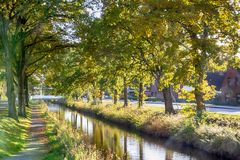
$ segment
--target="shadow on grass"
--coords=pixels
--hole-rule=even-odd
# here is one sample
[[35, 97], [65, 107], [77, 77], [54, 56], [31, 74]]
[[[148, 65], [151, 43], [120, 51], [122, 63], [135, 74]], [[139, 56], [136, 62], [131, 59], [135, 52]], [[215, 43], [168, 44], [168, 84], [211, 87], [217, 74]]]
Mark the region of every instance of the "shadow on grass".
[[[27, 136], [28, 138], [28, 131], [30, 124], [30, 119], [28, 118], [19, 118], [19, 122], [16, 121], [8, 117], [7, 116], [7, 109], [5, 110], [1, 110], [0, 113], [0, 159], [2, 159], [4, 157], [9, 156], [15, 153], [20, 151], [23, 147], [25, 147]], [[28, 117], [30, 117], [30, 110], [29, 108], [27, 112]]]

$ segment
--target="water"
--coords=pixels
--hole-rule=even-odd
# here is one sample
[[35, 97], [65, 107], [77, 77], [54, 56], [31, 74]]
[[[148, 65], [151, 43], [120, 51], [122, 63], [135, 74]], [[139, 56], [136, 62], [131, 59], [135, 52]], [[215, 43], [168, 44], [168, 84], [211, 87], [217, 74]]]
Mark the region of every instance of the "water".
[[96, 146], [99, 150], [106, 151], [110, 151], [123, 158], [123, 159], [142, 160], [220, 160], [220, 158], [206, 153], [193, 148], [184, 146], [184, 147], [177, 144], [173, 144], [164, 139], [157, 138], [153, 138], [129, 131], [131, 129], [121, 128], [116, 125], [102, 121], [98, 119], [91, 117], [85, 115], [56, 104], [49, 104], [48, 107], [50, 112], [57, 112], [60, 116], [66, 120], [71, 122], [74, 127], [85, 134], [88, 142]]

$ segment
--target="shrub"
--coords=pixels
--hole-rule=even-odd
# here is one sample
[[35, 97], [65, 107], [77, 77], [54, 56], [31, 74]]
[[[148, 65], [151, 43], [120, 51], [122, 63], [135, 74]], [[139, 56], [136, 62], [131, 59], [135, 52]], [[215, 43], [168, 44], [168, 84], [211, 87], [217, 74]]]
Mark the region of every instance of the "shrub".
[[145, 132], [152, 135], [163, 137], [169, 137], [175, 134], [179, 129], [184, 119], [183, 118], [181, 115], [166, 115], [162, 113], [163, 114], [157, 114], [151, 118], [145, 121], [144, 125], [142, 127]]
[[207, 151], [209, 151], [213, 153], [216, 153], [223, 156], [224, 155], [237, 157], [240, 156], [240, 146], [239, 135], [240, 137], [239, 131], [236, 130], [228, 127], [222, 127], [214, 125], [201, 125], [200, 127], [196, 129], [197, 135], [198, 133], [198, 138], [199, 140], [197, 145], [201, 148]]

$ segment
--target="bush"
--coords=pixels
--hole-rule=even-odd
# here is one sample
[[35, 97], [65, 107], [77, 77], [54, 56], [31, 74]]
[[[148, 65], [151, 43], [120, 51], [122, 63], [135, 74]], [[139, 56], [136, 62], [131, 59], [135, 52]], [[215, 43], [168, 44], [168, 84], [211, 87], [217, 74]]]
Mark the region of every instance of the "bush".
[[213, 113], [208, 113], [206, 117], [205, 122], [208, 124], [215, 124], [219, 126], [231, 127], [232, 128], [240, 129], [240, 116], [236, 115], [225, 115]]
[[183, 118], [181, 115], [166, 115], [162, 113], [163, 114], [157, 114], [154, 116], [146, 120], [145, 121], [144, 125], [142, 127], [144, 131], [145, 132], [152, 135], [162, 137], [168, 137], [172, 136], [177, 132], [181, 125], [184, 119]]
[[222, 127], [214, 125], [201, 125], [200, 127], [196, 129], [196, 131], [199, 140], [196, 145], [205, 150], [214, 153], [221, 155], [221, 156], [238, 157], [240, 156], [240, 138], [239, 140], [240, 133], [239, 131], [228, 127]]

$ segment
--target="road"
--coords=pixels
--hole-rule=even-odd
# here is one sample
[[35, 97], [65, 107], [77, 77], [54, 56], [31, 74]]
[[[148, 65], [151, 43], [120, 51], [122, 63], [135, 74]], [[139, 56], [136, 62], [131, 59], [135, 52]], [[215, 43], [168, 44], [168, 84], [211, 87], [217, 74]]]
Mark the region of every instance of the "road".
[[[213, 112], [225, 114], [240, 115], [240, 106], [232, 106], [218, 105], [210, 104], [206, 104], [206, 110], [209, 112]], [[164, 102], [153, 102], [145, 101], [145, 106], [148, 107], [162, 107], [163, 109], [164, 105]], [[184, 104], [182, 103], [173, 103], [174, 108], [177, 109], [181, 109], [181, 104]], [[108, 102], [106, 103], [113, 101], [110, 99], [105, 99], [104, 102]], [[137, 101], [133, 101], [135, 100], [131, 101], [132, 104], [137, 104]], [[120, 102], [124, 102], [122, 101], [120, 100]]]
[[[210, 112], [213, 112], [225, 114], [240, 115], [240, 106], [230, 106], [218, 105], [210, 104], [206, 104], [206, 110]], [[148, 107], [164, 107], [164, 102], [153, 102], [145, 101], [145, 106]], [[181, 104], [183, 103], [173, 103], [174, 108], [177, 109], [181, 109]], [[5, 108], [7, 106], [7, 102], [0, 102], [0, 109], [3, 108]], [[106, 103], [110, 103], [113, 101], [110, 99], [104, 99], [104, 102]], [[132, 100], [131, 103], [133, 104], [137, 104], [137, 101]], [[60, 98], [56, 96], [55, 96], [54, 98]], [[121, 103], [124, 101], [120, 100]], [[46, 97], [45, 95], [44, 99]], [[50, 99], [52, 98], [51, 96]], [[84, 100], [86, 100], [85, 98]]]
[[[206, 104], [206, 110], [209, 112], [215, 112], [225, 114], [234, 114], [238, 115], [239, 114], [240, 116], [240, 106], [223, 106], [210, 104]], [[150, 107], [164, 107], [164, 103], [163, 102], [155, 103], [147, 102], [146, 105]], [[181, 107], [181, 103], [174, 103], [173, 105], [175, 109], [180, 109]]]
[[3, 109], [5, 109], [6, 108], [8, 103], [5, 101], [0, 101], [0, 110]]

